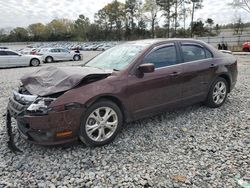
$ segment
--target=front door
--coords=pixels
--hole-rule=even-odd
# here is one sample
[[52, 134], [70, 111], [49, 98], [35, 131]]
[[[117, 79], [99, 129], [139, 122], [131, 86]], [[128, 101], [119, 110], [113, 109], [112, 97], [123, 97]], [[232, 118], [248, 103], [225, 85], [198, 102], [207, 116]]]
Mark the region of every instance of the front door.
[[181, 101], [181, 90], [182, 80], [181, 76], [182, 70], [181, 65], [178, 65], [178, 58], [175, 45], [173, 44], [168, 44], [156, 48], [152, 50], [149, 54], [144, 57], [143, 63], [151, 63], [155, 65], [155, 71], [152, 73], [146, 73], [141, 77], [136, 74], [129, 75], [128, 78], [127, 98], [130, 110], [134, 115], [135, 119], [152, 114], [156, 113], [168, 108], [176, 107], [176, 104]]

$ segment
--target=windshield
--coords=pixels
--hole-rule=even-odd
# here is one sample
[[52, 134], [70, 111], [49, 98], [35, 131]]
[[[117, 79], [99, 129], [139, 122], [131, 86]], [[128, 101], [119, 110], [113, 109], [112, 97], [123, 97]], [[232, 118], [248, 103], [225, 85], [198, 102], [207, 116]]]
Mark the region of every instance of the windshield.
[[112, 48], [104, 52], [93, 59], [86, 64], [85, 66], [100, 68], [107, 69], [117, 70], [121, 70], [123, 69], [131, 63], [142, 51], [148, 45], [144, 44], [124, 44]]

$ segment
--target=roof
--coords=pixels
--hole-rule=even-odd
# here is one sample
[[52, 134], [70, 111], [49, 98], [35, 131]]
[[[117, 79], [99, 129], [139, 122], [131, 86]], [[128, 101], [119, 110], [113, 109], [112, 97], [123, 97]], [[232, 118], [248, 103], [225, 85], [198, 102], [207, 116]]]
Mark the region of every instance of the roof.
[[163, 42], [172, 41], [188, 41], [186, 42], [190, 41], [188, 42], [192, 41], [197, 42], [202, 42], [202, 41], [191, 38], [157, 38], [155, 39], [148, 39], [140, 40], [130, 41], [126, 43], [129, 44], [135, 44], [150, 45]]

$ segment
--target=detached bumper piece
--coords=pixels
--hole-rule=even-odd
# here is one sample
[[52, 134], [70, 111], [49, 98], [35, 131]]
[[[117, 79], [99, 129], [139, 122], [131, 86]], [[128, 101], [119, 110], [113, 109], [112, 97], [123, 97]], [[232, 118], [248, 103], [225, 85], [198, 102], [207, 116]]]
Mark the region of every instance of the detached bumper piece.
[[23, 152], [15, 145], [14, 140], [14, 136], [12, 130], [11, 120], [11, 116], [8, 110], [7, 109], [6, 118], [6, 124], [7, 132], [9, 139], [7, 143], [8, 148], [13, 152], [15, 153], [18, 152]]

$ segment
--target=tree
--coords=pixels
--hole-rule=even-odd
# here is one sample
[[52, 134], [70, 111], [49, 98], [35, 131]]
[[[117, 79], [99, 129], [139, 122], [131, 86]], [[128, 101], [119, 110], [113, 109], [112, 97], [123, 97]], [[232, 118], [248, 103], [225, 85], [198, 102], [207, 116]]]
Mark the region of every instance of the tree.
[[40, 23], [34, 23], [36, 24], [32, 24], [28, 26], [28, 31], [30, 35], [32, 38], [32, 40], [37, 41], [41, 41], [47, 39], [48, 36], [46, 36], [46, 26], [44, 24]]
[[147, 22], [148, 20], [151, 24], [151, 35], [154, 39], [155, 35], [155, 25], [157, 21], [157, 15], [160, 10], [160, 6], [158, 6], [156, 0], [146, 0], [143, 9], [144, 7], [144, 11], [146, 14], [146, 16]]
[[194, 26], [193, 28], [194, 13], [196, 9], [201, 9], [202, 7], [202, 1], [204, 0], [191, 0], [192, 4], [192, 9], [191, 24], [191, 39], [193, 34], [193, 30]]
[[217, 36], [220, 32], [220, 26], [217, 24], [216, 23], [215, 29]]
[[242, 22], [241, 18], [238, 18], [236, 23], [234, 25], [234, 34], [242, 34], [244, 26], [244, 24]]
[[11, 31], [9, 37], [11, 42], [12, 41], [20, 42], [27, 41], [29, 39], [28, 32], [25, 28], [21, 27], [18, 27], [16, 28]]
[[63, 40], [70, 40], [68, 39], [72, 38], [73, 33], [74, 25], [72, 21], [68, 19], [54, 19], [48, 24], [46, 28], [46, 33], [47, 31], [49, 36], [48, 40], [56, 40], [54, 41]]
[[210, 35], [212, 32], [212, 27], [214, 24], [214, 23], [213, 19], [209, 18], [208, 18], [205, 23], [207, 23], [209, 25], [209, 29]]
[[201, 20], [197, 20], [199, 21], [193, 22], [192, 26], [191, 30], [192, 28], [193, 34], [197, 35], [201, 37], [203, 36], [205, 32], [204, 24]]
[[87, 30], [90, 24], [89, 18], [84, 16], [85, 15], [80, 14], [82, 15], [79, 15], [78, 19], [74, 22], [74, 30], [75, 28], [74, 34], [78, 40], [86, 40], [86, 36]]
[[238, 8], [243, 9], [249, 13], [250, 13], [250, 1], [248, 0], [233, 0], [230, 4], [229, 2], [229, 6], [233, 7], [234, 8]]
[[171, 13], [171, 9], [174, 4], [174, 0], [157, 0], [157, 3], [161, 8], [164, 12], [163, 16], [165, 16], [166, 22], [165, 27], [166, 25], [167, 31], [167, 35], [165, 36], [169, 38], [170, 36], [170, 24], [172, 16]]
[[140, 8], [140, 4], [141, 4], [140, 0], [126, 0], [125, 5], [125, 11], [127, 19], [126, 28], [127, 26], [126, 31], [127, 31], [126, 33], [131, 36], [132, 35], [135, 33], [136, 23], [136, 19], [138, 12]]

